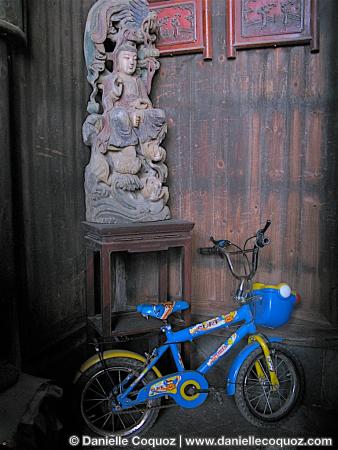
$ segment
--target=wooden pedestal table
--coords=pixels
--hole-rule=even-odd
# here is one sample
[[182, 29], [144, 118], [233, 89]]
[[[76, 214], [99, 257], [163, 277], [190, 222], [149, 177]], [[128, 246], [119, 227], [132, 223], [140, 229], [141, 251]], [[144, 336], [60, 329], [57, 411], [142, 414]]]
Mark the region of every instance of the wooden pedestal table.
[[[112, 254], [118, 252], [138, 253], [151, 252], [159, 252], [159, 285], [158, 302], [167, 301], [168, 289], [168, 272], [167, 253], [170, 248], [181, 248], [182, 267], [182, 283], [181, 290], [183, 299], [189, 302], [191, 301], [191, 235], [194, 224], [190, 222], [181, 220], [166, 220], [168, 221], [112, 225], [83, 222], [86, 251], [87, 281], [86, 288], [88, 325], [96, 331], [101, 337], [120, 336], [129, 336], [155, 330], [160, 328], [160, 321], [155, 319], [144, 320], [137, 312], [120, 312], [112, 314], [113, 296], [114, 289], [112, 271]], [[183, 312], [184, 326], [190, 326], [190, 309]], [[189, 366], [190, 356], [189, 344], [184, 346], [185, 363]]]

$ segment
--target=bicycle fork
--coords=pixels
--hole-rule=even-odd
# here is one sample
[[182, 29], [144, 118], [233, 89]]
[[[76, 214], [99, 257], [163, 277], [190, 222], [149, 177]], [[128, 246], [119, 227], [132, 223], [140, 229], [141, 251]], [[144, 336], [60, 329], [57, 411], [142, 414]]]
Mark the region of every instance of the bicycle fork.
[[[269, 371], [269, 375], [272, 388], [273, 392], [274, 391], [278, 390], [279, 386], [279, 381], [272, 360], [269, 348], [266, 340], [261, 334], [257, 334], [249, 336], [248, 341], [249, 344], [255, 341], [260, 345], [263, 351], [266, 363]], [[255, 361], [255, 367], [257, 375], [260, 381], [266, 379], [266, 375], [259, 361]]]

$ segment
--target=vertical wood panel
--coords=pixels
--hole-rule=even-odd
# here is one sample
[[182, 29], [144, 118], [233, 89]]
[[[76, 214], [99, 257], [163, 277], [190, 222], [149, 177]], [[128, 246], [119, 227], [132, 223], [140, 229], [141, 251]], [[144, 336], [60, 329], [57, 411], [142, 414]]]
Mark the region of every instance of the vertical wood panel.
[[14, 54], [14, 81], [15, 102], [13, 106], [17, 131], [15, 147], [21, 150], [17, 153], [18, 165], [21, 169], [22, 197], [14, 207], [22, 209], [22, 250], [26, 271], [25, 296], [21, 301], [21, 313], [30, 320], [24, 320], [23, 341], [23, 351], [26, 359], [39, 352], [42, 340], [47, 344], [57, 340], [59, 334], [73, 323], [83, 320], [85, 315], [84, 289], [85, 279], [84, 272], [85, 259], [81, 228], [81, 222], [84, 218], [83, 173], [89, 154], [87, 148], [82, 144], [81, 133], [89, 90], [87, 84], [83, 53], [83, 35], [86, 15], [93, 1], [69, 1], [65, 0], [41, 2], [34, 0], [29, 2], [28, 15], [28, 47], [24, 54]]
[[15, 272], [13, 226], [13, 202], [11, 173], [12, 171], [11, 165], [10, 130], [10, 91], [7, 42], [0, 36], [0, 148], [1, 161], [0, 172], [0, 254], [0, 283], [1, 287], [0, 300], [0, 359], [5, 359], [10, 360], [14, 363], [18, 363], [18, 355], [15, 348], [15, 332], [14, 327], [16, 324], [14, 313], [15, 313], [14, 307], [16, 300], [16, 276]]

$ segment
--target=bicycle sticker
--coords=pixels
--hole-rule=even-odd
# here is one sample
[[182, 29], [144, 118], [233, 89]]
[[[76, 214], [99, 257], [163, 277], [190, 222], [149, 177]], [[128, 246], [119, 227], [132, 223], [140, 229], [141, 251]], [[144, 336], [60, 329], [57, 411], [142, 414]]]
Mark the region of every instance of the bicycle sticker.
[[160, 319], [165, 320], [171, 313], [175, 305], [175, 302], [165, 302], [161, 304], [164, 306], [164, 311]]
[[222, 344], [219, 348], [209, 359], [207, 363], [208, 366], [210, 366], [217, 360], [222, 356], [228, 351], [235, 341], [237, 337], [237, 335], [238, 334], [234, 333], [228, 339], [226, 344]]
[[163, 393], [167, 393], [176, 394], [177, 392], [177, 386], [180, 380], [181, 380], [181, 376], [177, 375], [172, 377], [171, 377], [160, 381], [152, 385], [149, 392], [149, 396], [152, 396]]
[[230, 322], [236, 317], [237, 313], [237, 311], [233, 311], [231, 312], [226, 315], [222, 315], [223, 320], [224, 318], [225, 323], [229, 323]]
[[178, 357], [179, 363], [182, 368], [184, 368], [184, 364], [180, 353], [178, 353]]
[[238, 312], [234, 311], [226, 315], [223, 315], [219, 317], [205, 321], [194, 326], [189, 329], [189, 333], [193, 335], [194, 334], [204, 331], [213, 329], [230, 322], [234, 319]]
[[271, 357], [269, 355], [268, 357], [267, 355], [266, 360], [268, 367], [269, 371], [274, 371], [274, 368]]

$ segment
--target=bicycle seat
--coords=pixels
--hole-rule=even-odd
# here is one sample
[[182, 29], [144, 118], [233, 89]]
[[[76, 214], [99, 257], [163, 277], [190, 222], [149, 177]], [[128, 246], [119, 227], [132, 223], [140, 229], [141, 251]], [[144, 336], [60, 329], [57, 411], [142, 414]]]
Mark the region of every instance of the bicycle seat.
[[189, 303], [183, 300], [172, 302], [167, 302], [156, 304], [141, 304], [137, 306], [137, 310], [142, 316], [146, 317], [150, 316], [159, 319], [164, 320], [168, 318], [170, 314], [188, 309], [190, 307]]

